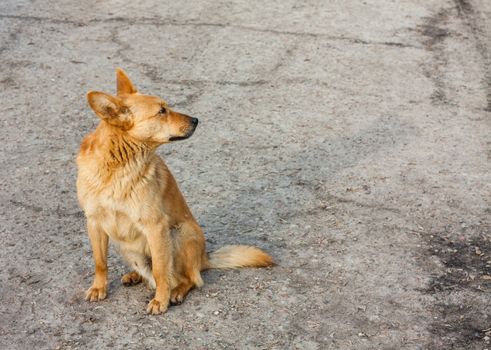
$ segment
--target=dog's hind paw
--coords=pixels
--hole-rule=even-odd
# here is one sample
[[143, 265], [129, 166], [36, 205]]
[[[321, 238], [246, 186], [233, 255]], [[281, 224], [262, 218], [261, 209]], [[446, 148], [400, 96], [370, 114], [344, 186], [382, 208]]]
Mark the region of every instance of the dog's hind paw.
[[172, 305], [179, 305], [183, 302], [185, 298], [188, 293], [194, 286], [193, 284], [188, 282], [189, 283], [183, 283], [172, 289], [171, 294], [170, 301]]
[[168, 302], [162, 302], [155, 299], [152, 299], [149, 303], [147, 307], [147, 313], [155, 315], [163, 313], [167, 311], [168, 307]]
[[86, 292], [85, 296], [85, 300], [93, 302], [102, 300], [106, 298], [107, 294], [106, 287], [99, 288], [95, 287], [90, 287]]
[[125, 286], [130, 286], [138, 284], [142, 282], [142, 277], [138, 272], [134, 271], [132, 271], [122, 276], [121, 281]]

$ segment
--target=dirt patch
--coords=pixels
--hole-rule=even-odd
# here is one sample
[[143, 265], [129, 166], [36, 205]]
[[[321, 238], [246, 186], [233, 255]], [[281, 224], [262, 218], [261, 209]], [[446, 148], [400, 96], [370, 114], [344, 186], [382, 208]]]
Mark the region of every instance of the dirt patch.
[[486, 328], [482, 329], [480, 320], [485, 317], [482, 310], [479, 310], [474, 306], [459, 304], [439, 304], [434, 306], [440, 315], [439, 320], [433, 323], [429, 330], [435, 336], [435, 340], [433, 346], [437, 348], [468, 349], [475, 347], [478, 348], [484, 343], [489, 345], [489, 335], [491, 335], [491, 330]]
[[491, 291], [491, 240], [483, 234], [482, 235], [467, 239], [456, 239], [446, 236], [434, 236], [430, 241], [429, 254], [437, 256], [445, 267], [445, 273], [433, 279], [427, 290], [428, 293], [432, 293], [443, 292], [448, 290], [463, 289], [469, 288], [478, 291]]
[[469, 28], [473, 35], [476, 45], [477, 50], [481, 54], [484, 65], [486, 68], [485, 75], [483, 79], [483, 83], [486, 87], [487, 93], [487, 104], [484, 110], [491, 113], [491, 71], [489, 68], [491, 58], [491, 54], [489, 50], [489, 42], [481, 39], [488, 37], [484, 29], [484, 25], [482, 18], [487, 18], [484, 16], [479, 14], [469, 0], [454, 0], [458, 13], [458, 15]]
[[471, 14], [475, 12], [474, 11], [472, 4], [467, 0], [454, 0], [455, 3], [458, 11], [459, 16], [463, 16], [467, 14]]
[[[435, 337], [432, 345], [436, 348], [463, 348], [478, 348], [484, 344], [489, 345], [491, 333], [489, 322], [491, 318], [491, 309], [482, 307], [481, 297], [485, 299], [491, 289], [491, 239], [483, 233], [469, 238], [462, 236], [456, 238], [448, 234], [432, 235], [429, 241], [428, 254], [439, 259], [442, 265], [443, 273], [433, 278], [424, 292], [434, 296], [438, 300], [433, 308], [435, 320], [429, 330]], [[453, 296], [458, 294], [465, 297], [458, 298], [461, 302], [456, 304]]]

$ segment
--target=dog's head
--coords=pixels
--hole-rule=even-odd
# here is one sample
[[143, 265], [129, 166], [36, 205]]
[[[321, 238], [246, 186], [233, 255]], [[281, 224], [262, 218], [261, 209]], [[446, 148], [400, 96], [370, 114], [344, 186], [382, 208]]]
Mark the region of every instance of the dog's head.
[[103, 92], [91, 91], [87, 95], [89, 104], [93, 111], [106, 123], [126, 133], [133, 138], [142, 142], [149, 142], [161, 144], [190, 137], [194, 132], [198, 123], [198, 119], [171, 110], [165, 101], [158, 97], [154, 96], [139, 94], [127, 75], [123, 70], [118, 68], [116, 71], [117, 79], [117, 97]]

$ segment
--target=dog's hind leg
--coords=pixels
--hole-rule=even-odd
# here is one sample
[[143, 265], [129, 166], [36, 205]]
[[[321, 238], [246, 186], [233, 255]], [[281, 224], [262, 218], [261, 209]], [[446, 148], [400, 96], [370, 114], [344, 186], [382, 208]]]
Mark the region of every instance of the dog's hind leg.
[[128, 285], [137, 284], [144, 280], [147, 282], [149, 287], [155, 289], [156, 285], [155, 280], [152, 274], [151, 266], [149, 257], [145, 253], [145, 249], [142, 247], [138, 247], [134, 244], [129, 245], [127, 244], [120, 244], [120, 251], [122, 255], [130, 266], [135, 270], [122, 276], [121, 280], [123, 284]]
[[174, 304], [180, 304], [191, 289], [195, 287], [200, 287], [204, 284], [200, 272], [206, 263], [207, 256], [205, 250], [205, 238], [199, 225], [194, 222], [186, 222], [179, 227], [175, 240], [175, 267], [174, 271], [176, 280], [176, 285], [171, 291], [171, 302]]

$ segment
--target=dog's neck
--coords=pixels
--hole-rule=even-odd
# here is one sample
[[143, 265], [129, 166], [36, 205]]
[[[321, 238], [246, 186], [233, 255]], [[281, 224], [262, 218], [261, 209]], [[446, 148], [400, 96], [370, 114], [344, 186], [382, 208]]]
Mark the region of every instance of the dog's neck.
[[146, 143], [140, 142], [129, 137], [123, 133], [114, 133], [107, 139], [108, 143], [106, 158], [107, 164], [116, 167], [124, 167], [136, 161], [143, 160], [149, 156], [154, 151], [153, 147], [149, 147]]
[[101, 122], [94, 132], [88, 135], [82, 143], [78, 157], [79, 172], [80, 176], [85, 177], [91, 191], [95, 192], [99, 192], [110, 189], [113, 198], [120, 197], [125, 197], [135, 186], [138, 183], [158, 170], [156, 168], [156, 163], [153, 158], [158, 157], [155, 153], [158, 144], [152, 144], [140, 142], [132, 138], [124, 132], [116, 129]]
[[118, 169], [123, 169], [129, 167], [133, 168], [144, 165], [149, 157], [153, 156], [157, 145], [152, 144], [139, 141], [131, 137], [125, 132], [103, 122], [101, 122], [97, 128], [93, 136], [89, 142], [94, 142], [98, 144], [87, 145], [90, 153], [94, 152], [94, 156], [99, 159], [99, 167], [103, 167], [112, 172]]
[[115, 186], [120, 189], [119, 193], [123, 195], [150, 172], [154, 171], [151, 158], [155, 156], [155, 152], [157, 145], [141, 142], [130, 137], [126, 132], [119, 130], [115, 127], [107, 125], [102, 125], [96, 132], [96, 139], [103, 144], [94, 151], [97, 153], [98, 165], [94, 174], [97, 179], [93, 179], [96, 186], [101, 189]]

